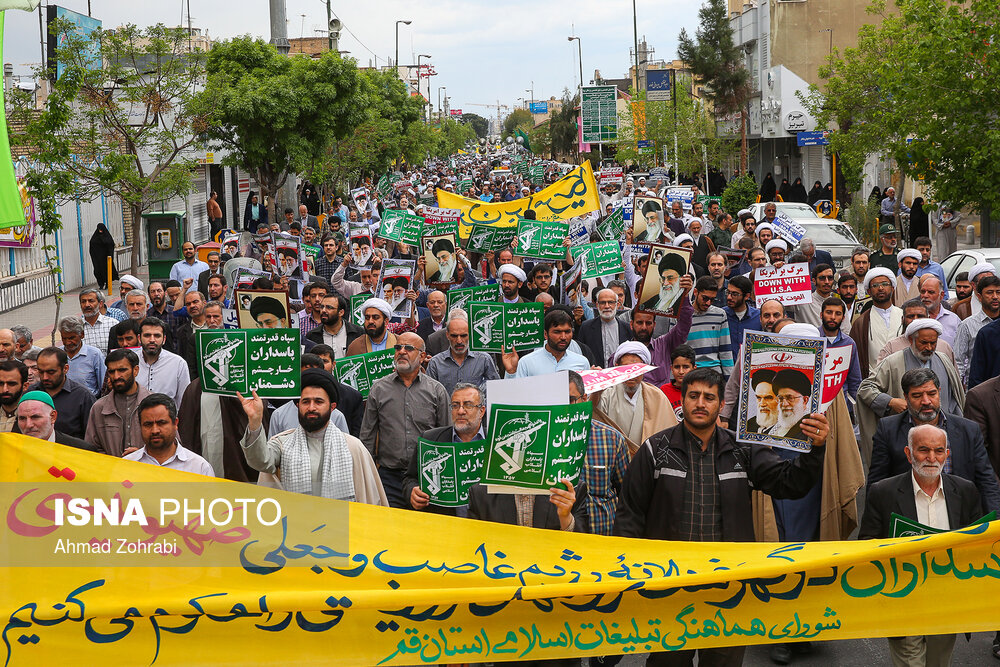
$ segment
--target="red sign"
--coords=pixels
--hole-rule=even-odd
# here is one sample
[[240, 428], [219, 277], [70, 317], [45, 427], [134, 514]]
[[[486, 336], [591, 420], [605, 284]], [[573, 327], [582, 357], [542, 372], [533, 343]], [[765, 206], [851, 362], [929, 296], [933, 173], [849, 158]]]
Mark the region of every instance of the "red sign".
[[852, 345], [829, 347], [825, 350], [821, 405], [820, 411], [825, 411], [842, 389], [846, 381], [850, 368], [852, 357]]
[[460, 109], [454, 109], [449, 111], [450, 116], [459, 116], [463, 114], [463, 111]]
[[249, 192], [250, 188], [250, 183], [249, 178], [240, 178], [238, 181], [238, 193], [245, 193]]
[[812, 290], [808, 263], [796, 263], [794, 264], [785, 264], [779, 268], [768, 266], [757, 269], [754, 284], [754, 296], [758, 306], [768, 300], [776, 300], [786, 306], [812, 303]]

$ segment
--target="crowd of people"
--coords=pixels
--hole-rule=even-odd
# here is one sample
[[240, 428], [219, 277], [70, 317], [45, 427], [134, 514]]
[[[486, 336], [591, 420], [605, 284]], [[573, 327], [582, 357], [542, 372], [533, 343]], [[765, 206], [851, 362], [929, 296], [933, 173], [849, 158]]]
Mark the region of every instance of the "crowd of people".
[[[428, 282], [420, 269], [403, 297], [413, 305], [406, 316], [379, 296], [381, 264], [396, 258], [426, 262], [420, 249], [378, 236], [381, 218], [393, 208], [424, 214], [438, 189], [485, 202], [516, 202], [560, 178], [559, 166], [545, 163], [541, 182], [516, 173], [502, 156], [466, 156], [409, 170], [387, 191], [369, 180], [362, 195], [335, 197], [320, 217], [321, 202], [308, 187], [300, 207], [271, 222], [255, 194], [247, 202], [243, 223], [251, 233], [286, 233], [317, 249], [306, 261], [307, 280], [295, 287], [278, 276], [257, 279], [254, 288], [288, 290], [303, 342], [300, 397], [286, 401], [203, 392], [194, 341], [196, 331], [223, 328], [233, 297], [225, 263], [233, 258], [216, 250], [203, 262], [190, 242], [167, 280], [119, 276], [119, 299], [112, 301], [98, 288], [79, 292], [79, 313], [59, 320], [55, 345], [43, 346], [24, 325], [0, 329], [0, 428], [115, 457], [324, 497], [531, 527], [650, 539], [697, 541], [813, 541], [887, 537], [893, 511], [936, 529], [957, 529], [1000, 507], [1000, 410], [1000, 278], [993, 264], [972, 265], [950, 292], [927, 235], [901, 250], [895, 225], [880, 226], [879, 248], [857, 248], [844, 268], [809, 239], [781, 239], [771, 203], [757, 221], [749, 210], [723, 211], [718, 202], [662, 200], [666, 183], [653, 178], [626, 179], [601, 191], [601, 209], [579, 218], [591, 241], [602, 241], [601, 222], [638, 198], [660, 199], [662, 219], [646, 218], [646, 241], [692, 249], [691, 263], [679, 269], [660, 258], [677, 298], [674, 316], [659, 314], [638, 301], [650, 256], [636, 251], [631, 225], [622, 233], [622, 271], [595, 280], [573, 281], [574, 256], [552, 263], [519, 255], [516, 243], [495, 253], [454, 249], [453, 289], [496, 283], [502, 303], [543, 303], [543, 346], [494, 354], [470, 350], [469, 314], [462, 308], [447, 310], [447, 290]], [[417, 441], [468, 442], [486, 437], [486, 382], [544, 375], [568, 370], [569, 401], [592, 403], [593, 417], [581, 478], [542, 495], [490, 494], [482, 484], [472, 488], [465, 508], [432, 505], [417, 470]], [[808, 414], [800, 424], [811, 451], [796, 453], [736, 441], [743, 335], [746, 330], [823, 338], [852, 359], [844, 391], [825, 413]], [[812, 303], [786, 307], [776, 300], [755, 302], [753, 281], [759, 268], [806, 263], [812, 283]], [[334, 374], [335, 361], [354, 354], [392, 349], [393, 372], [373, 383], [366, 397]], [[888, 639], [895, 664], [949, 664], [955, 635]], [[588, 393], [581, 371], [637, 363], [656, 368], [603, 391]], [[753, 387], [761, 424], [774, 423], [788, 404], [775, 379], [760, 375]], [[374, 252], [368, 266], [355, 264], [346, 232], [351, 223], [369, 225]], [[740, 665], [744, 647], [701, 650], [701, 664]], [[648, 665], [692, 664], [694, 651], [651, 654]], [[808, 645], [774, 645], [771, 658], [785, 665]], [[349, 299], [366, 296], [354, 321]], [[807, 196], [798, 181], [793, 196]], [[1000, 659], [1000, 633], [992, 651]]]

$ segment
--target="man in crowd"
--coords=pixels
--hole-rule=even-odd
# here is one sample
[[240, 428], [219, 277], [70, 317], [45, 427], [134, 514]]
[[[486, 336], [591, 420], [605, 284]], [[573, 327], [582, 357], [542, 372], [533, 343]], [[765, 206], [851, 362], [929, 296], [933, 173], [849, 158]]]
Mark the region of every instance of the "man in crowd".
[[525, 301], [520, 295], [520, 291], [527, 279], [525, 272], [519, 267], [513, 264], [502, 264], [497, 271], [501, 289], [502, 303], [521, 303]]
[[58, 411], [50, 394], [44, 391], [33, 390], [23, 394], [18, 403], [17, 410], [17, 423], [18, 431], [24, 435], [88, 451], [101, 452], [97, 447], [67, 433], [60, 428]]
[[347, 253], [332, 276], [330, 284], [333, 290], [343, 295], [348, 299], [352, 296], [363, 293], [375, 294], [378, 281], [378, 276], [382, 260], [381, 255], [376, 254], [372, 260], [371, 268], [363, 268], [358, 273], [360, 282], [350, 281], [345, 280], [345, 273], [347, 268], [351, 263], [351, 255]]
[[863, 284], [864, 291], [872, 298], [871, 307], [861, 314], [857, 315], [850, 332], [850, 338], [856, 342], [862, 376], [866, 376], [874, 370], [881, 350], [899, 331], [902, 318], [902, 310], [892, 304], [892, 296], [896, 281], [895, 272], [882, 267], [875, 267], [866, 273]]
[[878, 419], [903, 412], [907, 406], [901, 390], [901, 378], [904, 373], [915, 368], [927, 367], [934, 371], [940, 383], [941, 407], [950, 414], [960, 414], [964, 406], [965, 392], [953, 363], [937, 350], [937, 343], [942, 331], [940, 323], [930, 318], [918, 318], [907, 327], [905, 334], [910, 341], [910, 347], [890, 355], [879, 364], [873, 373], [862, 381], [858, 394], [859, 417], [861, 440], [859, 444], [866, 467], [871, 463], [872, 439]]
[[433, 356], [427, 364], [427, 375], [441, 383], [450, 395], [458, 384], [470, 384], [483, 388], [486, 381], [499, 379], [499, 373], [492, 356], [487, 353], [469, 350], [469, 326], [467, 320], [453, 317], [447, 324], [447, 333], [449, 349]]
[[128, 460], [214, 477], [214, 471], [205, 459], [184, 447], [177, 437], [178, 422], [176, 405], [170, 397], [160, 393], [152, 393], [139, 402], [137, 409], [143, 447], [124, 456]]
[[852, 254], [850, 271], [856, 280], [857, 286], [857, 296], [860, 300], [867, 296], [864, 285], [865, 277], [870, 267], [870, 252], [867, 248], [859, 247], [854, 250]]
[[921, 256], [917, 271], [917, 276], [930, 275], [936, 276], [943, 287], [943, 299], [947, 300], [949, 296], [947, 286], [947, 281], [943, 269], [940, 264], [931, 259], [932, 249], [932, 245], [930, 237], [918, 237], [915, 241], [914, 246]]
[[898, 274], [893, 299], [893, 303], [898, 306], [912, 298], [920, 296], [919, 283], [916, 275], [921, 255], [916, 249], [908, 248], [898, 252], [897, 256], [898, 264]]
[[327, 286], [323, 283], [317, 281], [313, 281], [303, 286], [302, 291], [302, 300], [305, 305], [305, 309], [299, 313], [298, 321], [301, 334], [304, 338], [310, 332], [322, 323], [322, 317], [320, 311], [320, 305], [327, 292]]
[[37, 364], [39, 383], [30, 389], [35, 390], [40, 389], [49, 395], [58, 414], [56, 428], [67, 435], [76, 438], [83, 438], [86, 431], [90, 410], [95, 400], [95, 394], [69, 378], [69, 360], [65, 351], [59, 348], [47, 347], [39, 353]]
[[[890, 186], [885, 189], [885, 197], [881, 200], [880, 209], [880, 214], [883, 220], [887, 222], [895, 219], [895, 213], [896, 201], [894, 188]], [[898, 201], [900, 213], [909, 213], [911, 209], [901, 202]]]
[[84, 342], [98, 349], [102, 355], [108, 352], [108, 341], [111, 329], [118, 323], [114, 318], [101, 314], [100, 307], [104, 300], [104, 296], [98, 289], [86, 288], [80, 292], [78, 297], [84, 323]]
[[[927, 308], [921, 300], [915, 298], [904, 303], [901, 308], [903, 314], [900, 326], [900, 335], [887, 343], [879, 353], [876, 363], [880, 363], [891, 354], [906, 349], [910, 347], [910, 341], [905, 335], [905, 329], [916, 319], [929, 317]], [[954, 362], [954, 357], [952, 348], [943, 338], [939, 338], [937, 350]]]
[[382, 299], [374, 297], [365, 301], [360, 308], [364, 319], [364, 335], [358, 337], [348, 344], [346, 355], [351, 356], [364, 353], [389, 349], [396, 345], [397, 337], [386, 328], [392, 316], [392, 309], [389, 303]]
[[554, 308], [545, 315], [543, 322], [545, 345], [520, 358], [516, 349], [504, 353], [501, 358], [508, 376], [527, 377], [548, 374], [563, 370], [586, 370], [590, 368], [590, 364], [585, 356], [574, 352], [568, 349], [573, 339], [573, 321], [569, 313], [561, 309]]
[[858, 289], [858, 284], [856, 278], [851, 272], [844, 270], [837, 277], [837, 296], [843, 301], [845, 308], [845, 315], [843, 325], [844, 331], [849, 334], [853, 319], [855, 308], [859, 301], [857, 297]]
[[958, 328], [961, 321], [959, 317], [942, 306], [944, 294], [943, 283], [936, 275], [927, 274], [918, 278], [919, 297], [928, 310], [928, 316], [940, 322], [943, 328], [942, 339], [950, 345], [954, 346]]
[[127, 349], [116, 349], [109, 353], [105, 362], [112, 392], [96, 401], [91, 408], [89, 419], [84, 440], [98, 446], [106, 453], [117, 457], [139, 448], [144, 444], [139, 422], [138, 406], [151, 393], [136, 382], [139, 370], [139, 359], [135, 352]]
[[844, 333], [842, 325], [845, 318], [845, 312], [844, 303], [837, 296], [830, 296], [822, 302], [820, 334], [826, 338], [826, 346], [831, 355], [833, 349], [844, 348], [842, 353], [850, 355], [850, 364], [845, 389], [851, 398], [855, 400], [862, 378], [856, 343], [849, 336]]
[[969, 280], [969, 275], [968, 271], [962, 271], [955, 275], [955, 292], [953, 296], [947, 300], [947, 307], [954, 312], [956, 304], [961, 300], [968, 299], [972, 296], [974, 287]]
[[764, 247], [768, 260], [769, 265], [779, 268], [784, 264], [786, 254], [788, 250], [788, 244], [782, 239], [773, 239], [767, 243]]
[[[948, 436], [942, 429], [929, 425], [920, 425], [909, 430], [905, 452], [912, 469], [874, 484], [869, 490], [864, 514], [859, 530], [858, 539], [884, 539], [892, 537], [892, 515], [896, 514], [930, 527], [947, 531], [967, 526], [982, 517], [982, 505], [976, 488], [970, 481], [942, 472], [949, 455]], [[894, 665], [950, 665], [955, 639], [955, 634], [888, 638], [890, 652]]]
[[320, 230], [317, 216], [309, 214], [308, 207], [304, 204], [300, 204], [298, 211], [299, 216], [298, 220], [301, 229], [305, 229], [307, 226], [312, 228], [317, 234]]
[[83, 320], [75, 317], [64, 317], [59, 322], [58, 327], [63, 347], [69, 360], [68, 378], [84, 387], [94, 395], [99, 395], [104, 385], [105, 369], [103, 359], [104, 355], [95, 347], [84, 343], [85, 331]]
[[928, 368], [916, 368], [903, 374], [900, 383], [907, 409], [902, 412], [879, 420], [873, 439], [872, 459], [868, 477], [868, 487], [884, 479], [906, 472], [910, 467], [904, 451], [910, 429], [922, 425], [931, 425], [947, 433], [950, 454], [944, 465], [943, 471], [973, 482], [977, 487], [986, 511], [1000, 511], [1000, 486], [986, 450], [982, 433], [977, 423], [958, 414], [945, 412], [941, 408], [940, 382], [936, 374]]
[[373, 382], [366, 404], [360, 439], [372, 454], [379, 467], [379, 473], [390, 507], [404, 508], [409, 500], [403, 496], [403, 478], [419, 436], [431, 429], [447, 425], [450, 416], [449, 395], [442, 384], [421, 371], [421, 361], [424, 350], [423, 340], [414, 333], [408, 332], [400, 335], [395, 345], [394, 372]]
[[605, 288], [598, 291], [596, 295], [597, 310], [599, 316], [586, 321], [580, 326], [577, 339], [588, 347], [594, 354], [598, 366], [606, 367], [610, 358], [621, 343], [631, 339], [631, 332], [628, 325], [620, 320], [617, 316], [617, 296], [611, 289]]
[[760, 330], [760, 310], [752, 305], [753, 297], [751, 280], [744, 276], [736, 276], [728, 282], [726, 294], [726, 305], [724, 309], [730, 334], [731, 348], [734, 352], [741, 347], [744, 330]]
[[812, 302], [795, 306], [793, 316], [796, 322], [809, 324], [818, 328], [822, 325], [822, 310], [824, 301], [834, 295], [834, 286], [835, 276], [833, 266], [825, 264], [817, 264], [812, 270], [812, 281], [815, 288], [812, 297]]
[[[717, 372], [707, 368], [699, 368], [687, 374], [682, 385], [683, 419], [679, 425], [661, 432], [644, 442], [628, 467], [614, 525], [614, 535], [626, 537], [680, 541], [709, 541], [754, 542], [755, 538], [751, 507], [751, 487], [780, 499], [802, 497], [820, 481], [825, 451], [824, 446], [829, 430], [825, 415], [813, 413], [803, 420], [803, 431], [812, 444], [812, 449], [791, 460], [782, 460], [772, 448], [755, 445], [751, 447], [737, 442], [733, 433], [717, 426], [722, 403], [724, 380]], [[699, 649], [701, 664], [741, 664], [745, 647]], [[681, 665], [680, 659], [693, 659], [695, 650], [681, 652], [651, 653], [646, 665]]]
[[[450, 408], [452, 425], [431, 429], [422, 434], [422, 438], [430, 442], [467, 443], [485, 438], [482, 423], [486, 410], [485, 396], [479, 385], [462, 382], [455, 385], [451, 392]], [[418, 462], [419, 449], [414, 447], [403, 481], [403, 497], [407, 499], [409, 507], [416, 510], [426, 510], [433, 513], [455, 516], [467, 516], [467, 505], [456, 508], [438, 506], [430, 503], [430, 496], [423, 488]]]
[[889, 270], [895, 275], [899, 268], [897, 242], [898, 233], [894, 224], [884, 224], [879, 227], [879, 232], [880, 248], [868, 256], [870, 268], [880, 267]]
[[[642, 442], [656, 433], [677, 423], [672, 407], [664, 393], [644, 380], [644, 375], [639, 375], [634, 378], [599, 392], [593, 396], [596, 418], [612, 426], [625, 436], [631, 454], [637, 451]], [[651, 359], [649, 347], [637, 341], [628, 341], [621, 344], [614, 353], [613, 365], [650, 364]]]
[[697, 367], [713, 369], [720, 373], [725, 380], [733, 371], [733, 357], [727, 316], [724, 311], [712, 304], [717, 294], [716, 282], [710, 276], [704, 276], [696, 282], [692, 303], [694, 310], [691, 328], [687, 341], [695, 350], [698, 356]]
[[984, 275], [978, 280], [973, 297], [978, 301], [981, 307], [980, 312], [973, 314], [960, 322], [957, 330], [954, 349], [956, 364], [963, 381], [967, 384], [969, 377], [969, 370], [974, 344], [979, 331], [986, 325], [996, 320], [1000, 315], [1000, 279], [993, 275]]
[[718, 252], [710, 252], [705, 255], [706, 266], [709, 277], [715, 280], [718, 289], [716, 299], [712, 304], [720, 308], [725, 308], [727, 304], [727, 289], [729, 282], [725, 276], [727, 269], [727, 262], [725, 256]]
[[13, 431], [17, 423], [17, 408], [19, 400], [28, 387], [28, 369], [22, 362], [12, 359], [0, 360], [0, 433]]
[[208, 282], [208, 291], [206, 294], [208, 301], [217, 301], [225, 308], [229, 308], [229, 300], [225, 298], [227, 282], [225, 275], [220, 274], [210, 278]]
[[14, 335], [14, 358], [18, 360], [23, 360], [25, 355], [33, 349], [36, 353], [42, 349], [33, 344], [33, 334], [30, 328], [24, 325], [14, 325], [9, 329]]
[[146, 317], [140, 325], [140, 342], [142, 349], [137, 382], [152, 393], [162, 393], [168, 396], [177, 404], [190, 381], [188, 365], [184, 358], [165, 349], [164, 344], [166, 333], [166, 326], [162, 321], [152, 317]]
[[186, 361], [189, 372], [189, 378], [199, 377], [200, 371], [197, 356], [196, 331], [208, 329], [205, 312], [206, 299], [203, 293], [199, 291], [192, 291], [184, 293], [184, 307], [188, 317], [177, 327], [175, 341], [178, 355]]
[[[176, 280], [182, 283], [187, 279], [192, 279], [192, 283], [187, 287], [188, 291], [196, 289], [195, 283], [203, 272], [209, 270], [209, 265], [202, 261], [197, 259], [197, 255], [195, 246], [192, 242], [188, 241], [182, 244], [182, 248], [183, 259], [172, 265], [169, 276], [171, 280]], [[141, 284], [138, 288], [142, 288]]]
[[314, 305], [314, 311], [319, 313], [322, 325], [313, 329], [306, 335], [306, 339], [312, 343], [329, 345], [333, 350], [335, 359], [340, 359], [347, 356], [347, 350], [354, 341], [365, 336], [365, 330], [360, 326], [350, 322], [346, 315], [349, 309], [349, 305], [347, 299], [338, 293], [323, 295], [317, 309]]
[[200, 273], [197, 278], [197, 290], [205, 294], [208, 290], [208, 285], [209, 279], [213, 276], [222, 276], [223, 274], [221, 263], [221, 255], [219, 251], [213, 250], [206, 255], [206, 261], [208, 269]]
[[426, 304], [430, 317], [422, 318], [419, 323], [416, 332], [422, 339], [426, 342], [431, 334], [442, 329], [446, 326], [446, 322], [447, 298], [445, 293], [439, 290], [434, 290], [427, 295]]
[[301, 375], [301, 395], [298, 402], [298, 428], [268, 437], [263, 428], [264, 404], [254, 391], [252, 396], [237, 394], [247, 418], [246, 432], [240, 444], [250, 465], [261, 472], [278, 475], [283, 490], [333, 499], [387, 506], [386, 496], [372, 457], [359, 440], [333, 426], [330, 419], [339, 399], [337, 387], [331, 373], [318, 369], [305, 369]]
[[803, 237], [799, 242], [799, 249], [804, 255], [809, 266], [810, 271], [814, 276], [818, 266], [825, 265], [832, 268], [834, 265], [833, 257], [828, 251], [816, 248], [814, 241], [807, 237]]
[[331, 283], [333, 275], [337, 270], [342, 261], [338, 254], [338, 241], [332, 234], [326, 234], [323, 238], [321, 245], [322, 252], [315, 262], [314, 270], [316, 275], [324, 279], [327, 283]]

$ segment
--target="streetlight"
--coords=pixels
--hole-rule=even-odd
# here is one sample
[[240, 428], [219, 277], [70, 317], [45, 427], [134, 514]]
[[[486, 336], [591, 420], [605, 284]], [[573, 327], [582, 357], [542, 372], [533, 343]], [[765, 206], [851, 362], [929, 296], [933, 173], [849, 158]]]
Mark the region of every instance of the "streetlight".
[[438, 106], [439, 118], [443, 118], [443, 114], [442, 112], [443, 108], [441, 102], [441, 91], [446, 90], [446, 86], [438, 87]]
[[398, 75], [399, 60], [398, 55], [398, 32], [399, 24], [401, 23], [409, 25], [413, 22], [409, 20], [397, 20], [395, 24], [395, 60], [394, 64], [397, 69], [397, 77]]
[[576, 40], [578, 43], [578, 52], [580, 75], [580, 84], [581, 104], [582, 102], [583, 72], [582, 61], [582, 39], [578, 36], [570, 36], [567, 41], [572, 41]]
[[[422, 77], [421, 62], [420, 62], [422, 58], [430, 58], [433, 56], [426, 54], [418, 54], [417, 58], [418, 72], [418, 84], [417, 89], [418, 95], [422, 95], [421, 88], [421, 79]], [[430, 78], [428, 75], [428, 90], [429, 92]]]
[[642, 90], [639, 81], [639, 57], [638, 50], [637, 27], [636, 0], [633, 0], [633, 20], [634, 38], [635, 88], [636, 92]]

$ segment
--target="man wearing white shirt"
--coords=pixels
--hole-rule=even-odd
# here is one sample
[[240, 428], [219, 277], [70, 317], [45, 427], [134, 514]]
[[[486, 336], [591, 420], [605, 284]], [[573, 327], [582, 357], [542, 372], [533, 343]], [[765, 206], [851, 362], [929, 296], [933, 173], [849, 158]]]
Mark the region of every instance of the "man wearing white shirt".
[[153, 317], [148, 317], [141, 322], [140, 339], [142, 351], [137, 382], [151, 392], [165, 394], [178, 404], [190, 380], [190, 373], [186, 362], [183, 357], [163, 349], [166, 333], [166, 326], [163, 321]]
[[186, 291], [197, 290], [197, 281], [202, 272], [211, 270], [209, 266], [206, 262], [201, 261], [197, 259], [195, 245], [189, 241], [182, 244], [182, 252], [184, 259], [177, 262], [171, 267], [169, 276], [171, 280], [176, 280], [183, 284], [188, 277], [193, 281], [189, 284]]
[[128, 460], [140, 462], [208, 476], [216, 476], [212, 467], [205, 459], [184, 447], [177, 439], [177, 410], [175, 402], [169, 397], [161, 393], [153, 393], [142, 400], [138, 407], [139, 421], [144, 447], [123, 457]]

